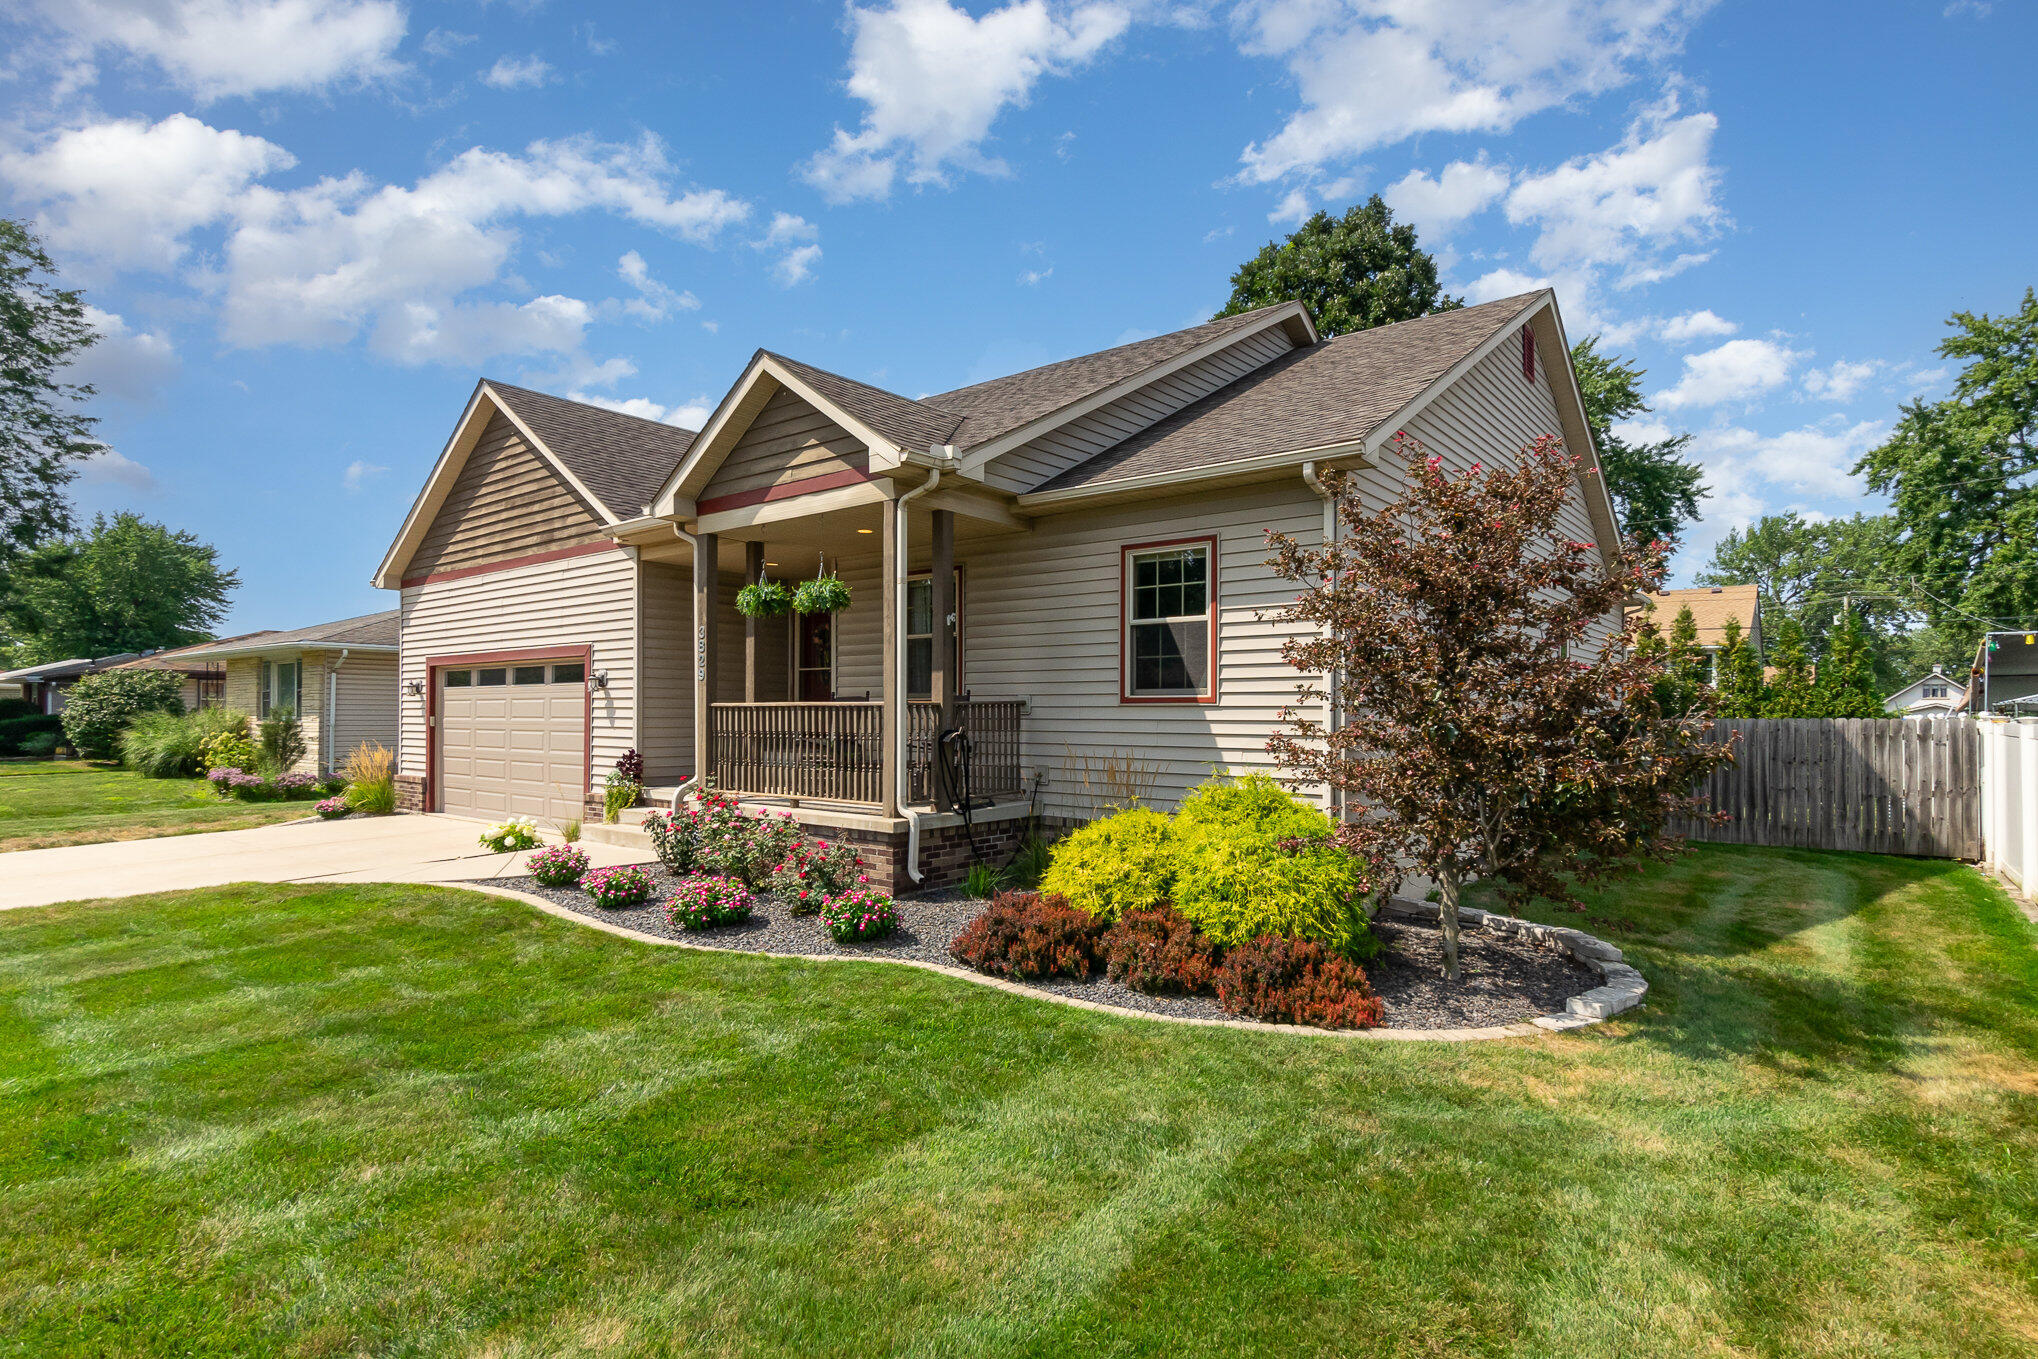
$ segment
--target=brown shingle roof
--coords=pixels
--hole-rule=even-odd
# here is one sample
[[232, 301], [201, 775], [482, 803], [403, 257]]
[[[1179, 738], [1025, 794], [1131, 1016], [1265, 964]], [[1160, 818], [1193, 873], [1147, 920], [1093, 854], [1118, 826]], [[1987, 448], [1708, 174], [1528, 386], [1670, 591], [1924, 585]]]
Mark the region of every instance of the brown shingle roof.
[[952, 441], [967, 448], [989, 442], [1038, 418], [1075, 403], [1122, 380], [1166, 362], [1209, 341], [1263, 322], [1266, 307], [1240, 314], [927, 397], [923, 404], [958, 413], [964, 418]]
[[485, 380], [551, 453], [620, 521], [639, 517], [686, 452], [697, 432], [492, 380]]
[[915, 400], [809, 365], [771, 351], [763, 351], [813, 388], [819, 394], [904, 450], [926, 450], [929, 446], [948, 443], [962, 417], [955, 412], [938, 408], [935, 404]]
[[399, 639], [399, 610], [390, 610], [291, 630], [269, 630], [184, 649], [185, 656], [219, 656], [291, 647], [397, 647]]
[[1758, 603], [1758, 587], [1751, 584], [1668, 590], [1648, 597], [1653, 608], [1652, 620], [1666, 636], [1680, 611], [1687, 606], [1692, 610], [1699, 646], [1713, 647], [1721, 644], [1726, 622], [1738, 618], [1745, 636], [1751, 629]]
[[258, 631], [218, 638], [211, 641], [157, 651], [109, 668], [122, 670], [135, 669], [181, 670], [188, 666], [193, 669], [206, 669], [212, 658], [204, 654], [216, 648], [268, 636], [269, 630]]
[[1284, 355], [1035, 488], [1044, 491], [1097, 486], [1144, 475], [1211, 467], [1258, 456], [1359, 440], [1366, 437], [1544, 294], [1537, 292], [1349, 334]]

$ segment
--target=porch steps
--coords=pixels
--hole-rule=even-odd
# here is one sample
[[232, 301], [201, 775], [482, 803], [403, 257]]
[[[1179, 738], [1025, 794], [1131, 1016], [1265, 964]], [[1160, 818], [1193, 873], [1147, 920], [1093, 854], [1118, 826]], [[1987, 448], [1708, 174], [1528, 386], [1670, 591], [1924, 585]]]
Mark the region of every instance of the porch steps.
[[616, 824], [588, 823], [582, 826], [582, 838], [587, 841], [632, 850], [641, 850], [648, 858], [654, 853], [650, 837], [641, 825], [643, 809], [637, 809], [633, 820], [632, 813], [624, 813], [625, 819]]

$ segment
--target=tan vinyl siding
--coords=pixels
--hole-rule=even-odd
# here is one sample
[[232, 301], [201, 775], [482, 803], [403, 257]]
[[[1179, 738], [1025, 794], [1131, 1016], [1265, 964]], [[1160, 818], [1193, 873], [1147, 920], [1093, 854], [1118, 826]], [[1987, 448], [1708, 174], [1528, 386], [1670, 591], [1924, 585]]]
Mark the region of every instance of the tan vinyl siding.
[[[398, 741], [399, 687], [397, 657], [387, 653], [350, 653], [341, 664], [337, 650], [325, 656], [327, 668], [339, 662], [332, 687], [333, 698], [331, 759], [336, 766], [344, 766], [348, 756], [360, 745], [371, 742], [395, 751]], [[321, 701], [327, 691], [321, 687]]]
[[407, 580], [602, 540], [600, 518], [580, 500], [547, 461], [530, 447], [514, 425], [499, 413], [488, 424], [402, 573]]
[[[402, 637], [399, 684], [425, 679], [427, 658], [468, 653], [591, 646], [590, 668], [608, 672], [608, 687], [594, 693], [592, 705], [592, 778], [597, 785], [618, 756], [635, 744], [637, 727], [636, 600], [637, 563], [629, 553], [618, 550], [402, 589]], [[426, 768], [425, 700], [400, 694], [400, 769], [405, 775], [422, 776]]]
[[779, 485], [847, 471], [864, 472], [868, 466], [868, 450], [854, 437], [788, 389], [782, 389], [769, 400], [701, 492], [700, 500], [766, 490]]
[[987, 484], [1012, 492], [1029, 491], [1061, 472], [1086, 460], [1163, 418], [1273, 360], [1295, 347], [1284, 329], [1276, 326], [1255, 334], [997, 457], [984, 468]]

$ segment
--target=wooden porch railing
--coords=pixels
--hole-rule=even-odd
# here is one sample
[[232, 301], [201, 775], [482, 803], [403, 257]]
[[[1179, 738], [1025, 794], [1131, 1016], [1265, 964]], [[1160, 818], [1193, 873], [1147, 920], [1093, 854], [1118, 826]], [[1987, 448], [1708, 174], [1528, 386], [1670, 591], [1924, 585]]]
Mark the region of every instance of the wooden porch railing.
[[[710, 781], [720, 790], [739, 794], [882, 805], [882, 705], [878, 701], [838, 702], [715, 703], [710, 706]], [[1023, 700], [989, 700], [958, 704], [958, 719], [971, 736], [973, 748], [971, 792], [977, 798], [1008, 796], [1021, 791], [1020, 764]], [[907, 704], [907, 764], [909, 801], [929, 802], [934, 790], [934, 743], [939, 724], [939, 707], [929, 701]]]

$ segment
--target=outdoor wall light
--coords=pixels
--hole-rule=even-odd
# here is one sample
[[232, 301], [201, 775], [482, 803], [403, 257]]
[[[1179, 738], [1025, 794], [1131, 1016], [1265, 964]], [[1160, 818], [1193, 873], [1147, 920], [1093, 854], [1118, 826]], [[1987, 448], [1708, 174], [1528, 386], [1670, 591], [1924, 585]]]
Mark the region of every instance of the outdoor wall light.
[[407, 693], [414, 697], [421, 697], [424, 693], [426, 687], [424, 681], [415, 679], [406, 682], [405, 687]]
[[591, 678], [592, 685], [595, 690], [606, 690], [610, 678], [605, 670], [595, 670]]

